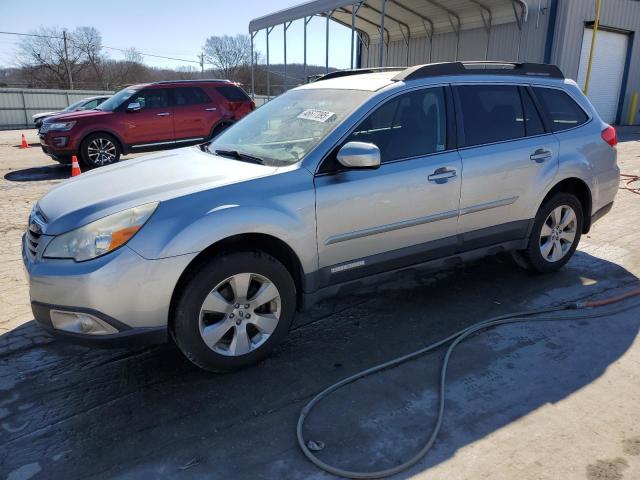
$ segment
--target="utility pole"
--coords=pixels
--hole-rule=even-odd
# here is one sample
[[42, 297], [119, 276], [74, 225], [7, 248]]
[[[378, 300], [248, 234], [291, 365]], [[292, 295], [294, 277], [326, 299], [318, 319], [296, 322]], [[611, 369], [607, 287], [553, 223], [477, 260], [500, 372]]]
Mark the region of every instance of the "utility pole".
[[68, 76], [69, 85], [71, 90], [75, 89], [74, 88], [71, 70], [69, 62], [68, 52], [67, 39], [67, 34], [66, 30], [63, 30], [64, 56], [65, 54], [65, 63]]
[[201, 77], [204, 78], [204, 55], [202, 52], [199, 56], [201, 69]]

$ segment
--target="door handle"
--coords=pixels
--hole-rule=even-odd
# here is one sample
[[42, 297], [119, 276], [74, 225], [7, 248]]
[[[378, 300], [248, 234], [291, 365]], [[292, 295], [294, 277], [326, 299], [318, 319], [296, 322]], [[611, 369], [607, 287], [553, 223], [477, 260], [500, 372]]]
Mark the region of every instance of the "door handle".
[[435, 170], [432, 174], [427, 177], [430, 182], [441, 183], [446, 183], [449, 178], [453, 178], [457, 174], [455, 170], [447, 170], [446, 167], [442, 167]]
[[534, 153], [530, 155], [530, 159], [538, 163], [541, 163], [552, 156], [552, 152], [549, 150], [544, 149], [540, 148], [541, 149], [537, 149]]
[[160, 112], [162, 113], [158, 113], [157, 116], [169, 116], [170, 114], [170, 112]]
[[218, 109], [215, 107], [211, 107], [213, 108], [206, 108], [205, 111], [215, 111]]

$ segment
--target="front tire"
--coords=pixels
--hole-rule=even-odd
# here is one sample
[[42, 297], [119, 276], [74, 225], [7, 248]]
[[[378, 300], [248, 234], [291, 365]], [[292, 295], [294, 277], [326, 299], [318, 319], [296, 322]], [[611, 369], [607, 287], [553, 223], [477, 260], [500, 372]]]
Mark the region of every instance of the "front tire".
[[193, 363], [203, 369], [215, 372], [231, 371], [251, 365], [262, 359], [286, 336], [295, 312], [296, 300], [295, 285], [289, 272], [277, 259], [263, 252], [248, 251], [217, 255], [202, 265], [190, 275], [181, 292], [174, 317], [173, 332], [176, 343], [185, 356]]
[[119, 142], [111, 135], [104, 133], [93, 133], [83, 140], [80, 149], [80, 159], [86, 169], [91, 169], [115, 163], [120, 160], [121, 152]]
[[574, 254], [580, 240], [584, 221], [582, 205], [576, 196], [568, 193], [560, 193], [555, 195], [540, 207], [534, 221], [527, 248], [521, 251], [513, 252], [513, 256], [516, 262], [525, 269], [540, 273], [546, 273], [556, 271], [566, 264]]

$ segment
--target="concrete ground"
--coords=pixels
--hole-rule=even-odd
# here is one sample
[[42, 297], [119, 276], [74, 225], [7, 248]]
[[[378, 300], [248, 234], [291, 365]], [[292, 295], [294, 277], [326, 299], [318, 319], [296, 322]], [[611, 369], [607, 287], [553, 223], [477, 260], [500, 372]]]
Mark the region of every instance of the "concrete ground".
[[[534, 277], [515, 267], [508, 256], [497, 256], [435, 275], [409, 271], [400, 280], [325, 303], [299, 318], [285, 343], [271, 357], [253, 368], [227, 375], [207, 374], [190, 365], [173, 345], [125, 350], [97, 350], [57, 342], [40, 331], [32, 320], [20, 257], [20, 240], [32, 203], [67, 174], [68, 167], [55, 167], [37, 148], [18, 150], [19, 132], [0, 132], [0, 472], [0, 479], [50, 478], [187, 479], [211, 478], [268, 479], [331, 478], [307, 462], [296, 446], [295, 425], [300, 409], [315, 393], [350, 374], [431, 343], [463, 327], [490, 316], [592, 297], [605, 297], [640, 286], [640, 196], [621, 189], [612, 212], [583, 237], [578, 253], [560, 273]], [[600, 318], [503, 326], [463, 342], [451, 363], [445, 421], [433, 451], [417, 466], [396, 478], [618, 480], [640, 479], [640, 307]], [[443, 352], [438, 351], [343, 389], [318, 406], [307, 423], [305, 437], [326, 443], [319, 457], [346, 468], [367, 470], [392, 466], [410, 457], [429, 435], [435, 418], [438, 373]], [[640, 133], [626, 134], [618, 147], [622, 172], [640, 175]]]

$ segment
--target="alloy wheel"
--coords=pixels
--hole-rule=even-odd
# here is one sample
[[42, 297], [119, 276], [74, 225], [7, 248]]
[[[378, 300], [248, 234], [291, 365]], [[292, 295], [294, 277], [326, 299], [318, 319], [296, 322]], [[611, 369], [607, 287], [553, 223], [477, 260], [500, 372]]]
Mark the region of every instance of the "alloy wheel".
[[87, 154], [91, 162], [92, 163], [97, 166], [101, 166], [112, 163], [116, 159], [117, 153], [116, 147], [112, 141], [108, 139], [99, 137], [92, 140], [88, 146]]
[[570, 250], [574, 242], [577, 231], [577, 217], [573, 208], [567, 205], [560, 205], [551, 211], [542, 226], [539, 243], [541, 255], [547, 262], [556, 262], [562, 259]]
[[253, 273], [238, 273], [222, 281], [206, 296], [200, 310], [199, 321], [200, 334], [206, 345], [215, 352], [227, 356], [238, 356], [248, 354], [263, 345], [275, 330], [279, 322], [281, 310], [281, 296], [274, 283], [264, 276]]

